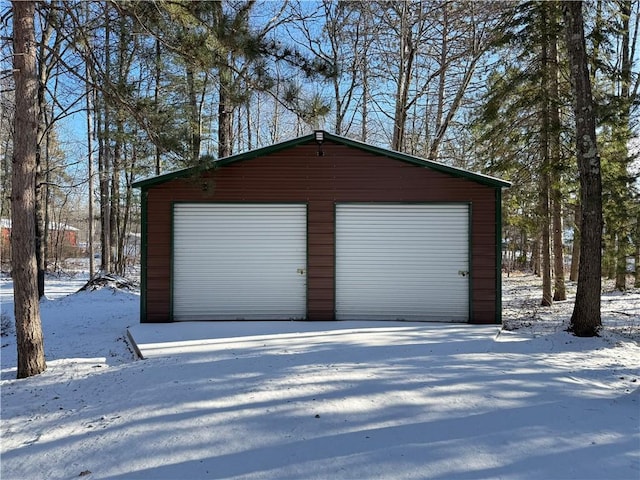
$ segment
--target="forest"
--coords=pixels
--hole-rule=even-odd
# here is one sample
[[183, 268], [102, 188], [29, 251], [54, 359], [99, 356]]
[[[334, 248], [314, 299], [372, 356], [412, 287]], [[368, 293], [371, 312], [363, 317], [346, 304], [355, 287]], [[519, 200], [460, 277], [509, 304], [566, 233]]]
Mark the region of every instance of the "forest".
[[[88, 255], [92, 270], [126, 275], [136, 262], [134, 245], [139, 231], [139, 193], [130, 186], [134, 181], [284, 141], [316, 129], [510, 181], [513, 186], [503, 192], [503, 268], [506, 274], [515, 269], [531, 269], [542, 277], [541, 305], [566, 299], [565, 282], [579, 280], [580, 246], [595, 230], [583, 228], [584, 208], [601, 209], [602, 233], [597, 240], [598, 283], [601, 276], [614, 279], [618, 291], [640, 286], [640, 206], [638, 117], [640, 0], [604, 0], [577, 2], [587, 78], [593, 115], [601, 192], [585, 194], [577, 144], [584, 143], [573, 74], [577, 66], [571, 48], [571, 10], [563, 2], [389, 1], [226, 0], [222, 1], [92, 1], [51, 0], [33, 3], [35, 134], [34, 232], [39, 295], [43, 295], [46, 272], [55, 270], [68, 253], [51, 245], [60, 224], [78, 228], [77, 255]], [[16, 9], [19, 1], [0, 10], [3, 31], [0, 60], [0, 218], [11, 220], [12, 167], [17, 143], [16, 112], [22, 112], [16, 61]], [[2, 236], [2, 270], [11, 268], [12, 253]]]

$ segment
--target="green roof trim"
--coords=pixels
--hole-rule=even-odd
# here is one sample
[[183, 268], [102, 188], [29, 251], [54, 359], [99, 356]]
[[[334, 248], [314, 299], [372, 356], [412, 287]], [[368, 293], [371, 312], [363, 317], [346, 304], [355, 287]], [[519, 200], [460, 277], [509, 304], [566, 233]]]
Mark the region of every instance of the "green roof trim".
[[[503, 188], [510, 187], [511, 183], [497, 178], [446, 165], [407, 154], [375, 146], [322, 131], [325, 141], [329, 141], [392, 159], [401, 161], [458, 177], [464, 178], [485, 185], [496, 188]], [[134, 182], [133, 187], [142, 189], [176, 179], [188, 177], [207, 170], [221, 167], [226, 165], [267, 155], [311, 142], [315, 142], [315, 131], [314, 133], [283, 142], [216, 160], [207, 165], [192, 167]]]

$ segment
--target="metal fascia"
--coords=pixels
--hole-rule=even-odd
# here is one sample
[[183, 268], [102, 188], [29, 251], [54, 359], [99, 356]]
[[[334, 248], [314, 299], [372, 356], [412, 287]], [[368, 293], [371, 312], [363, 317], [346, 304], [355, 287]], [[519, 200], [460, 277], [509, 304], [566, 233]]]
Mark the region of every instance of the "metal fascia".
[[495, 304], [496, 311], [495, 324], [502, 324], [502, 193], [501, 189], [496, 189], [495, 193], [496, 197], [495, 205], [496, 213], [496, 306]]
[[140, 287], [140, 323], [147, 323], [147, 303], [148, 299], [147, 290], [147, 265], [148, 243], [148, 228], [147, 224], [148, 218], [147, 212], [148, 204], [147, 198], [148, 196], [148, 192], [146, 188], [143, 188], [141, 192], [141, 264]]
[[169, 322], [174, 322], [174, 261], [174, 247], [175, 225], [175, 204], [180, 202], [172, 201], [170, 208], [171, 208], [170, 215], [170, 265], [169, 280], [170, 284], [169, 293]]
[[201, 166], [191, 167], [173, 172], [133, 182], [132, 186], [135, 188], [144, 188], [153, 185], [164, 183], [175, 179], [187, 177], [205, 171], [237, 162], [271, 154], [288, 148], [304, 144], [314, 139], [313, 135], [307, 135], [301, 137], [253, 150], [210, 162]]
[[[466, 179], [495, 188], [511, 187], [511, 183], [497, 178], [446, 165], [438, 162], [424, 159], [404, 153], [382, 148], [326, 132], [324, 132], [325, 141], [330, 141], [371, 153], [419, 166]], [[300, 137], [214, 161], [207, 165], [192, 167], [134, 182], [132, 186], [136, 188], [142, 188], [193, 175], [199, 172], [237, 162], [271, 154], [282, 150], [314, 141], [314, 133]]]
[[497, 178], [482, 174], [471, 172], [470, 171], [414, 156], [404, 153], [382, 148], [325, 132], [325, 140], [331, 140], [338, 143], [389, 158], [402, 161], [452, 175], [458, 177], [465, 178], [472, 181], [496, 188], [510, 187], [511, 183]]
[[473, 206], [472, 202], [468, 202], [468, 249], [467, 253], [468, 271], [468, 323], [474, 323], [473, 320], [473, 229], [472, 231], [473, 223]]

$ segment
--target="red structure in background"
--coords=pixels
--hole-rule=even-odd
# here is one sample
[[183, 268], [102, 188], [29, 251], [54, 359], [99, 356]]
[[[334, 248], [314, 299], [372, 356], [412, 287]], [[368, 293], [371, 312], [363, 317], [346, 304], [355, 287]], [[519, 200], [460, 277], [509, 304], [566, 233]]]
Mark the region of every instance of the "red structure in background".
[[[78, 247], [78, 229], [69, 225], [50, 223], [48, 231], [49, 233], [48, 246], [50, 255], [55, 254], [56, 251], [70, 253], [74, 252]], [[3, 262], [10, 259], [11, 219], [0, 219], [0, 255]]]

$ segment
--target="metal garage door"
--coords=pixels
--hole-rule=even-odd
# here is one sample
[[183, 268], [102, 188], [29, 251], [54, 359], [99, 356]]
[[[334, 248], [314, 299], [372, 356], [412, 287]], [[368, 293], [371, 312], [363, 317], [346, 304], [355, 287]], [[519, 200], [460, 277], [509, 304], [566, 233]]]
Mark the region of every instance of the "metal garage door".
[[338, 204], [336, 210], [336, 319], [422, 320], [464, 322], [469, 320], [469, 206], [465, 204]]
[[304, 319], [306, 315], [306, 205], [294, 204], [176, 204], [174, 208], [173, 237], [173, 320], [250, 320], [273, 319]]

